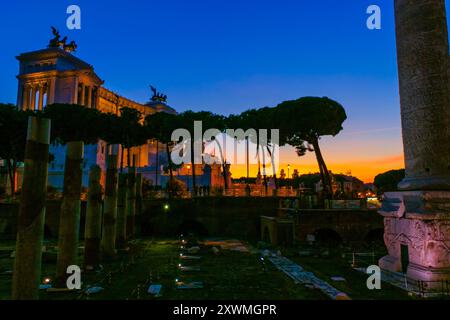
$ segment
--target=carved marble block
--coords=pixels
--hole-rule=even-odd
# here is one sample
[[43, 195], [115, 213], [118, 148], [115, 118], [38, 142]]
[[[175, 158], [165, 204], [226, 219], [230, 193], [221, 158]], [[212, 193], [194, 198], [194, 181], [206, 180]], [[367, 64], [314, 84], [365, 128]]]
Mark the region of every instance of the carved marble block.
[[430, 281], [450, 280], [450, 191], [406, 191], [388, 193], [384, 195], [383, 205], [379, 213], [385, 217], [384, 222], [385, 227], [384, 240], [389, 254], [379, 261], [380, 268], [395, 272], [405, 272], [411, 279]]

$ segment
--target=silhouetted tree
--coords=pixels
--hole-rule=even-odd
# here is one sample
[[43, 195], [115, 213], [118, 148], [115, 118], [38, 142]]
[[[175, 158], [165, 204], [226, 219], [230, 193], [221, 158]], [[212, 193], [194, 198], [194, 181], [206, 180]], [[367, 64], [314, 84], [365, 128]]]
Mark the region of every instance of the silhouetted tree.
[[378, 193], [381, 194], [387, 192], [397, 191], [398, 189], [398, 184], [404, 179], [405, 175], [405, 169], [402, 169], [398, 170], [391, 170], [377, 175], [374, 180], [374, 184], [377, 188], [378, 189]]
[[9, 104], [0, 104], [0, 157], [5, 161], [8, 175], [10, 182], [10, 188], [11, 196], [14, 197], [16, 190], [16, 185], [15, 183], [18, 163], [24, 161], [26, 139], [27, 135], [28, 116], [33, 115], [33, 111], [20, 111], [15, 105]]
[[[194, 195], [197, 191], [196, 178], [196, 174], [194, 156], [194, 121], [202, 121], [203, 131], [209, 128], [216, 128], [222, 131], [225, 126], [224, 122], [223, 117], [214, 114], [210, 112], [204, 111], [196, 112], [188, 110], [182, 113], [178, 116], [180, 123], [181, 127], [189, 131], [191, 138], [190, 142], [191, 148], [192, 177]], [[224, 170], [224, 177], [226, 180], [226, 170]], [[200, 141], [201, 144], [204, 141]], [[223, 158], [223, 152], [222, 155]]]
[[[125, 107], [120, 109], [119, 126], [121, 133], [121, 144], [123, 148], [127, 150], [127, 166], [129, 169], [132, 165], [131, 160], [131, 156], [130, 152], [132, 147], [139, 146], [146, 143], [147, 139], [144, 127], [141, 123], [142, 121], [142, 114], [138, 110], [130, 108]], [[123, 160], [121, 160], [121, 169], [123, 169]]]
[[324, 191], [327, 197], [332, 197], [332, 185], [331, 178], [319, 145], [320, 138], [328, 135], [335, 136], [343, 129], [342, 124], [347, 118], [346, 113], [342, 105], [335, 101], [325, 97], [305, 97], [296, 100], [286, 101], [278, 105], [273, 113], [274, 121], [280, 129], [280, 140], [295, 147], [298, 154], [302, 155], [307, 151], [314, 151], [315, 153], [324, 187]]
[[171, 139], [172, 132], [179, 127], [179, 120], [178, 115], [162, 112], [159, 112], [149, 115], [145, 118], [145, 130], [147, 138], [151, 139], [155, 139], [161, 143], [166, 145], [166, 153], [168, 161], [169, 175], [170, 176], [168, 189], [170, 198], [172, 195], [172, 191], [170, 187], [173, 183], [173, 172], [174, 166], [171, 159], [170, 150], [171, 145], [173, 145], [173, 141]]

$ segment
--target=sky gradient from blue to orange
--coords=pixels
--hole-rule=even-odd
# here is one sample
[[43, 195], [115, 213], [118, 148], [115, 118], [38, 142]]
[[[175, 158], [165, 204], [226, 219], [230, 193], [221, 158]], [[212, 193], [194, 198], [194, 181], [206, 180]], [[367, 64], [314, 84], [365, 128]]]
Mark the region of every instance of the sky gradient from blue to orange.
[[[393, 11], [393, 0], [319, 0], [266, 1], [260, 0], [224, 0], [110, 1], [64, 0], [60, 1], [40, 0], [2, 3], [0, 14], [1, 41], [0, 46], [0, 102], [16, 102], [18, 64], [14, 57], [21, 53], [44, 48], [51, 36], [50, 26], [54, 25], [71, 40], [76, 40], [79, 46], [76, 55], [94, 66], [106, 87], [138, 102], [146, 102], [151, 94], [148, 87], [151, 83], [169, 96], [168, 103], [178, 110], [208, 110], [226, 115], [257, 107], [274, 106], [282, 101], [307, 96], [327, 96], [340, 102], [346, 108], [348, 119], [344, 124], [344, 130], [336, 137], [325, 137], [321, 142], [325, 158], [332, 172], [350, 172], [368, 183], [377, 173], [403, 167]], [[316, 172], [317, 167], [313, 153], [299, 159], [291, 148], [282, 148], [281, 168], [289, 164], [302, 172]], [[78, 4], [82, 11], [82, 30], [69, 31], [65, 27], [67, 5]], [[382, 30], [372, 32], [366, 28], [367, 6], [378, 4], [382, 10]], [[245, 167], [233, 168], [234, 178], [245, 174]]]

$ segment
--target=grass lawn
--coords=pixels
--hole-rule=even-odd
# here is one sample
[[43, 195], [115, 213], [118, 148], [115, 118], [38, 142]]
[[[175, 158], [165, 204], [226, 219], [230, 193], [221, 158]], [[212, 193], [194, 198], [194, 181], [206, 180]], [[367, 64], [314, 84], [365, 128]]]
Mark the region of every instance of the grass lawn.
[[[292, 280], [276, 269], [269, 263], [264, 267], [256, 250], [245, 252], [222, 250], [217, 254], [212, 253], [211, 247], [202, 247], [198, 254], [202, 259], [193, 261], [179, 260], [179, 242], [175, 240], [161, 240], [153, 241], [148, 239], [136, 242], [131, 251], [127, 253], [121, 253], [115, 261], [105, 263], [103, 271], [96, 273], [83, 273], [82, 277], [83, 287], [97, 285], [105, 288], [102, 292], [88, 296], [79, 292], [61, 293], [47, 293], [42, 289], [40, 299], [121, 299], [190, 299], [194, 300], [215, 299], [255, 299], [259, 300], [270, 299], [280, 300], [295, 299], [328, 299], [319, 291], [294, 284]], [[0, 267], [2, 271], [0, 278], [0, 299], [9, 299], [11, 287], [11, 274], [5, 274], [4, 270], [11, 270], [13, 259], [4, 254], [0, 258]], [[175, 279], [182, 281], [202, 281], [205, 286], [200, 289], [177, 289]], [[162, 284], [162, 297], [155, 298], [146, 293], [151, 278], [151, 283]], [[53, 276], [55, 269], [55, 261], [46, 261], [43, 266], [42, 277]], [[188, 274], [182, 273], [178, 267], [179, 263], [191, 266], [198, 265], [202, 270]]]
[[[190, 299], [194, 300], [215, 299], [235, 299], [262, 300], [266, 299], [283, 300], [308, 300], [329, 299], [321, 291], [294, 284], [293, 280], [277, 269], [268, 261], [263, 266], [258, 250], [247, 244], [251, 252], [243, 252], [228, 250], [219, 250], [219, 254], [214, 254], [211, 246], [201, 246], [200, 252], [195, 255], [202, 257], [198, 260], [180, 260], [180, 241], [172, 239], [142, 239], [131, 245], [131, 250], [119, 253], [116, 259], [103, 264], [103, 271], [82, 274], [83, 289], [89, 286], [102, 286], [104, 291], [88, 296], [80, 291], [61, 293], [51, 293], [41, 290], [40, 298], [53, 300], [68, 299], [104, 299], [108, 300], [143, 299]], [[297, 249], [282, 249], [283, 255], [310, 271], [320, 278], [348, 295], [351, 299], [378, 300], [388, 300], [411, 299], [404, 291], [383, 282], [381, 290], [369, 290], [366, 285], [368, 276], [351, 268], [348, 257], [343, 259], [340, 251], [333, 252], [327, 257], [318, 255], [300, 256]], [[14, 243], [2, 241], [0, 248], [0, 299], [9, 299], [11, 290], [11, 273], [13, 261], [8, 250], [14, 249]], [[56, 254], [44, 255], [42, 278], [53, 276], [55, 272]], [[203, 288], [195, 289], [177, 289], [176, 280], [184, 282], [197, 281], [203, 282]], [[162, 285], [161, 297], [155, 298], [146, 292], [151, 283]], [[197, 266], [201, 270], [188, 273], [181, 272], [178, 266], [179, 262], [184, 266]], [[333, 276], [343, 277], [346, 281], [332, 281]], [[46, 243], [48, 248], [54, 247], [55, 242]]]

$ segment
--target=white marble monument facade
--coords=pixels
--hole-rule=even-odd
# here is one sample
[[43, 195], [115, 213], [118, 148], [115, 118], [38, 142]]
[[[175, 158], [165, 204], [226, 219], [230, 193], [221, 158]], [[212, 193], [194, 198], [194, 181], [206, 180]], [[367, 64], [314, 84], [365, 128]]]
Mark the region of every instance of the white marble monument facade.
[[[166, 112], [175, 113], [175, 110], [163, 103], [155, 103], [141, 104], [117, 94], [103, 87], [104, 82], [95, 72], [93, 66], [76, 57], [72, 54], [60, 48], [49, 48], [42, 50], [20, 54], [17, 58], [20, 63], [18, 79], [18, 86], [17, 105], [19, 109], [36, 111], [41, 110], [46, 106], [54, 103], [83, 105], [88, 108], [95, 108], [103, 112], [119, 114], [122, 107], [134, 108], [140, 111], [143, 116], [157, 112]], [[106, 143], [100, 140], [96, 145], [85, 145], [85, 158], [83, 164], [83, 186], [87, 186], [89, 168], [94, 164], [98, 164], [103, 170], [103, 179], [106, 169]], [[50, 151], [55, 158], [49, 166], [49, 179], [48, 184], [60, 190], [63, 185], [63, 180], [65, 156], [65, 146], [51, 146]], [[136, 157], [137, 167], [150, 169], [154, 164], [150, 162], [155, 156], [156, 151], [151, 141], [139, 147], [132, 148], [131, 153]], [[159, 165], [166, 164], [160, 160]], [[159, 145], [162, 150], [165, 146]], [[119, 160], [121, 151], [119, 147]]]

